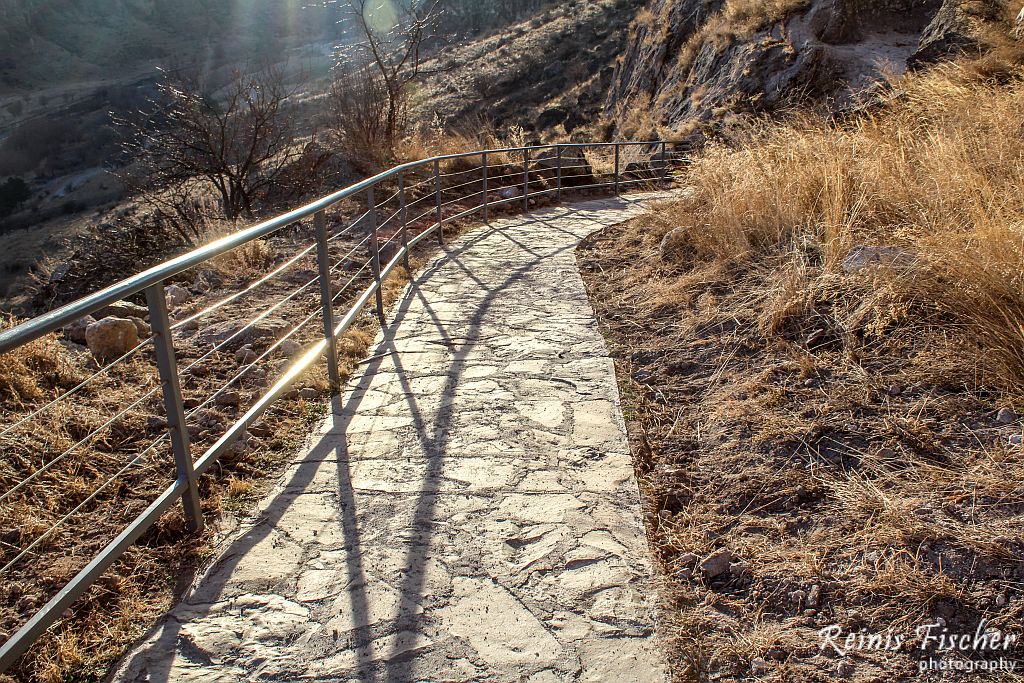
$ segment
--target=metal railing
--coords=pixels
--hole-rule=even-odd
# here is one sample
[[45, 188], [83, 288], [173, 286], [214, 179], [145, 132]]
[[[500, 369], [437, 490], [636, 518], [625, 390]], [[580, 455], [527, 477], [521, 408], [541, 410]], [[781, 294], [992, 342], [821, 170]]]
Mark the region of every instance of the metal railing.
[[[173, 453], [175, 480], [0, 646], [0, 672], [9, 668], [91, 585], [179, 499], [190, 531], [203, 529], [198, 481], [295, 382], [326, 353], [327, 371], [333, 389], [341, 385], [336, 344], [371, 301], [383, 325], [382, 281], [400, 264], [408, 268], [410, 251], [433, 234], [443, 246], [444, 225], [480, 212], [485, 223], [497, 207], [521, 205], [528, 212], [531, 200], [548, 196], [559, 202], [567, 192], [606, 191], [666, 181], [683, 154], [672, 149], [669, 141], [540, 145], [445, 155], [403, 164], [291, 211], [218, 240], [134, 275], [91, 295], [0, 332], [0, 354], [5, 354], [141, 293], [145, 297], [151, 335], [60, 396], [19, 416], [7, 414], [0, 440], [30, 423], [144, 353], [152, 353], [159, 381], [108, 420], [56, 456], [45, 459], [14, 486], [0, 493], [0, 506], [15, 495], [23, 495], [37, 481], [127, 413], [162, 394], [164, 432], [54, 524], [7, 561], [0, 560], [0, 581], [15, 564], [34, 555], [35, 548], [119, 478], [164, 445]], [[312, 218], [314, 239], [289, 260], [237, 292], [175, 321], [169, 313], [165, 282], [237, 248], [272, 235]], [[188, 421], [257, 371], [259, 364], [319, 316], [323, 327], [317, 339], [195, 460]], [[244, 356], [241, 371], [203, 401], [186, 408], [181, 385], [203, 361], [228, 349], [251, 329], [284, 306], [299, 301], [317, 283], [320, 298], [305, 317], [254, 359]], [[316, 275], [224, 339], [211, 341], [212, 348], [180, 369], [174, 335], [196, 328], [199, 320], [263, 286], [315, 252]], [[329, 231], [327, 212], [342, 201], [364, 198], [366, 209], [340, 230]], [[335, 305], [343, 295], [353, 296], [347, 309], [336, 318]], [[337, 289], [335, 276], [343, 270], [351, 276]], [[347, 250], [339, 260], [332, 257], [331, 248]], [[355, 256], [365, 249], [365, 261], [359, 262]], [[355, 286], [367, 283], [357, 296]]]

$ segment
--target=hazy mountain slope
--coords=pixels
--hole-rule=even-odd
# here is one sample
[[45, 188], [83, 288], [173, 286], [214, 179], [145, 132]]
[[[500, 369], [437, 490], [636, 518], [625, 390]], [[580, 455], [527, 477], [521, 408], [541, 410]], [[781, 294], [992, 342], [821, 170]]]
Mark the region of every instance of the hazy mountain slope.
[[134, 70], [154, 59], [194, 62], [209, 59], [222, 61], [237, 53], [243, 62], [266, 56], [276, 56], [284, 47], [297, 41], [310, 42], [329, 33], [336, 19], [336, 10], [309, 6], [304, 0], [234, 0], [212, 3], [201, 0], [0, 0], [0, 94], [88, 78], [109, 77]]

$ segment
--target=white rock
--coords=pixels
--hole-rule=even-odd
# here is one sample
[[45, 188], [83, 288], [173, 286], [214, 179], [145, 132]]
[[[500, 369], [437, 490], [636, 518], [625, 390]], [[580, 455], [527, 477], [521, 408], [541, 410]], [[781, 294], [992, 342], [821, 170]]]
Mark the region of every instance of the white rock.
[[101, 361], [113, 360], [123, 355], [139, 344], [137, 328], [131, 320], [124, 318], [108, 317], [92, 323], [86, 329], [86, 342], [94, 357]]
[[174, 308], [189, 302], [192, 298], [192, 294], [182, 287], [172, 284], [165, 287], [165, 296], [169, 307]]
[[699, 566], [700, 571], [709, 579], [716, 577], [729, 570], [732, 557], [731, 550], [724, 548], [716, 551], [711, 554], [702, 561]]
[[507, 187], [503, 188], [498, 192], [499, 196], [503, 199], [511, 199], [522, 196], [521, 188], [513, 186], [515, 187]]
[[905, 267], [911, 264], [914, 259], [913, 255], [896, 247], [886, 246], [879, 246], [857, 245], [852, 248], [844, 258], [842, 262], [843, 271], [848, 274], [860, 272], [869, 268], [888, 267]]

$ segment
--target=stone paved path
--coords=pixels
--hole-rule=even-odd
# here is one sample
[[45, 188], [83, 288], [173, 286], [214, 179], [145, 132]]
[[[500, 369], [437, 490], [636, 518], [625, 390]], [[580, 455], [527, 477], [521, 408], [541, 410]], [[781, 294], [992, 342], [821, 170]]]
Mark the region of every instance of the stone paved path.
[[653, 638], [648, 551], [639, 519], [637, 488], [618, 404], [613, 370], [578, 273], [573, 250], [584, 235], [639, 213], [650, 195], [541, 210], [526, 218], [503, 219], [462, 236], [419, 277], [393, 315], [390, 334], [381, 335], [362, 378], [349, 387], [304, 453], [191, 591], [122, 666], [116, 681], [183, 681], [289, 680], [428, 681], [664, 681], [663, 666]]

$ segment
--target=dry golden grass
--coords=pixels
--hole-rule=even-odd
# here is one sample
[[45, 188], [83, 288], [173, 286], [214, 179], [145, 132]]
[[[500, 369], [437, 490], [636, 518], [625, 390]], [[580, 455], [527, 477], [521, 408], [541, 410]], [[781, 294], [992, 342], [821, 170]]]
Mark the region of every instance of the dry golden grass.
[[[64, 385], [70, 385], [80, 379], [80, 371], [67, 361], [67, 357], [54, 335], [48, 335], [9, 353], [0, 355], [0, 400], [21, 403], [42, 397], [45, 391]], [[19, 321], [9, 317], [0, 321], [0, 330], [14, 326]]]
[[[998, 628], [1020, 629], [1024, 471], [1021, 449], [1007, 442], [1022, 426], [997, 422], [998, 408], [1020, 406], [1024, 390], [1024, 127], [1024, 70], [1003, 64], [996, 79], [973, 63], [941, 68], [896, 82], [888, 102], [839, 125], [804, 113], [780, 122], [757, 122], [696, 158], [684, 179], [688, 192], [635, 221], [608, 231], [581, 252], [592, 300], [610, 336], [647, 512], [648, 533], [665, 574], [670, 657], [679, 681], [746, 679], [756, 658], [766, 659], [766, 680], [834, 681], [839, 661], [819, 654], [817, 630], [832, 623], [876, 633], [913, 627], [939, 616], [967, 632], [983, 617]], [[915, 665], [914, 655], [902, 650], [857, 658], [853, 680], [895, 680]], [[692, 576], [693, 560], [725, 546], [746, 565], [722, 580]], [[890, 247], [896, 263], [854, 271], [842, 266], [853, 247]], [[821, 604], [805, 602], [816, 585]]]
[[[247, 278], [263, 274], [274, 258], [274, 251], [266, 240], [253, 240], [216, 257], [210, 261], [210, 266], [224, 277], [229, 278]], [[226, 235], [235, 230], [224, 230], [221, 234]]]
[[735, 146], [714, 145], [695, 161], [688, 179], [694, 190], [689, 198], [660, 207], [657, 220], [664, 229], [680, 228], [672, 238], [685, 257], [739, 261], [782, 249], [796, 249], [773, 289], [775, 319], [764, 320], [764, 332], [775, 330], [789, 314], [806, 307], [808, 268], [821, 269], [820, 278], [835, 272], [853, 244], [890, 245], [905, 251], [915, 262], [908, 277], [892, 285], [905, 297], [926, 302], [936, 313], [951, 316], [988, 350], [986, 380], [1009, 386], [1024, 380], [1024, 192], [1024, 134], [1019, 113], [1024, 110], [1024, 88], [1019, 81], [1005, 84], [979, 79], [971, 68], [949, 65], [900, 82], [890, 102], [873, 114], [838, 128], [805, 114], [781, 123], [759, 123]]

